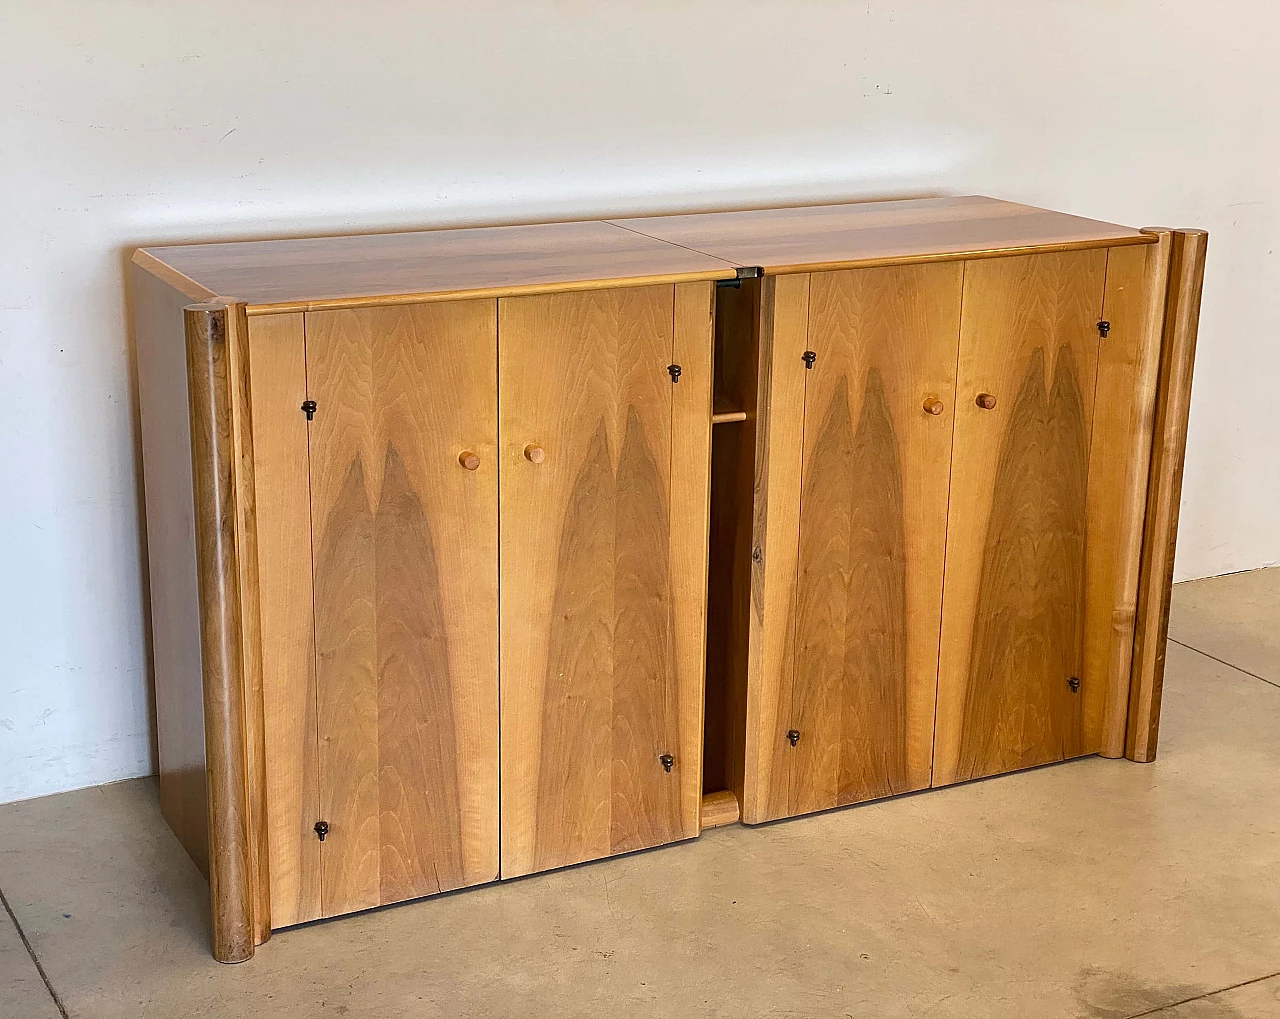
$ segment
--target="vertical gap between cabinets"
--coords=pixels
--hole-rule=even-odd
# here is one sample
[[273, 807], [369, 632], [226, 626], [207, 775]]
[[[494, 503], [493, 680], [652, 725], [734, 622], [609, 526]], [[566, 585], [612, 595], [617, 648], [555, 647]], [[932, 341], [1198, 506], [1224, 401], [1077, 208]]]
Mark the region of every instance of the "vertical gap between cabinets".
[[[315, 738], [313, 745], [315, 784], [314, 816], [316, 821], [321, 820], [322, 799], [322, 775], [320, 763], [320, 730], [321, 726], [318, 655], [318, 639], [316, 625], [315, 527], [313, 489], [312, 423], [309, 419], [306, 423], [308, 483], [307, 492], [309, 525], [312, 590], [311, 692], [313, 701]], [[310, 400], [309, 370], [307, 341], [307, 329], [309, 314], [302, 313], [303, 360], [304, 364], [304, 398]], [[324, 873], [324, 844], [320, 842], [317, 849], [319, 860], [318, 881], [320, 893], [319, 911], [322, 918], [326, 912]]]
[[964, 316], [964, 300], [968, 261], [961, 261], [960, 304], [957, 326], [957, 343], [953, 381], [952, 416], [952, 432], [948, 462], [947, 507], [945, 516], [942, 573], [942, 581], [939, 593], [939, 616], [937, 667], [935, 674], [935, 701], [934, 705], [929, 787], [933, 789], [936, 765], [938, 703], [942, 678], [941, 667], [943, 624], [946, 600], [946, 569], [950, 544], [951, 503], [954, 475], [954, 463], [960, 404], [960, 382]]

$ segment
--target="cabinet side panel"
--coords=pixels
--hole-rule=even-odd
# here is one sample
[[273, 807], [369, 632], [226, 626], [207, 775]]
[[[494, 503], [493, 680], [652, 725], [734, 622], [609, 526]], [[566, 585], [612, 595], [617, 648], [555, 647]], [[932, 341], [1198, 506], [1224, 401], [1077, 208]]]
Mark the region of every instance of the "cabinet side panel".
[[784, 657], [790, 642], [785, 628], [794, 608], [800, 510], [799, 501], [806, 373], [803, 355], [807, 343], [810, 281], [808, 273], [765, 278], [761, 288], [759, 376], [756, 414], [756, 448], [746, 738], [743, 821], [756, 824], [769, 819], [768, 802], [781, 747], [777, 745], [779, 704], [790, 700]]
[[184, 313], [190, 299], [136, 265], [131, 267], [143, 457], [153, 661], [157, 719], [161, 813], [202, 873], [208, 878], [208, 830], [200, 628]]
[[1109, 324], [1108, 335], [1101, 339], [1090, 463], [1086, 549], [1085, 744], [1108, 757], [1123, 757], [1138, 578], [1154, 417], [1164, 298], [1171, 238], [1166, 230], [1157, 244], [1109, 249], [1103, 317]]
[[1172, 581], [1193, 372], [1208, 236], [1202, 231], [1174, 231], [1158, 388], [1156, 419], [1140, 578], [1126, 753], [1131, 760], [1149, 763], [1156, 755]]
[[1084, 743], [1082, 672], [1083, 658], [1085, 542], [1089, 453], [1106, 260], [1105, 249], [1079, 252], [1002, 258], [966, 263], [946, 563], [933, 784], [938, 785], [1029, 767], [1091, 752]]
[[678, 383], [672, 387], [670, 542], [673, 632], [680, 759], [683, 763], [680, 776], [680, 836], [694, 837], [701, 829], [703, 726], [706, 653], [709, 503], [710, 499], [713, 323], [715, 286], [712, 282], [675, 284], [674, 311], [673, 363], [682, 366]]
[[253, 454], [256, 489], [259, 588], [260, 596], [271, 920], [277, 928], [318, 918], [320, 914], [320, 844], [312, 828], [318, 819], [316, 704], [314, 680], [310, 497], [308, 482], [307, 421], [300, 407], [307, 398], [303, 317], [300, 313], [257, 317], [249, 321], [251, 397], [254, 434]]

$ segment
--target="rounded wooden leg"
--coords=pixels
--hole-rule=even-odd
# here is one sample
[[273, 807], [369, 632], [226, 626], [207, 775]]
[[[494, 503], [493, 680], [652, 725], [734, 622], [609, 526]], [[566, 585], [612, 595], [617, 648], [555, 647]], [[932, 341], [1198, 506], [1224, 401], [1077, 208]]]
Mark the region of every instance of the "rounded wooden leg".
[[245, 694], [241, 640], [241, 606], [236, 534], [234, 444], [228, 327], [231, 309], [224, 305], [188, 308], [185, 315], [202, 654], [213, 956], [222, 963], [243, 962], [254, 955], [253, 867], [247, 779]]

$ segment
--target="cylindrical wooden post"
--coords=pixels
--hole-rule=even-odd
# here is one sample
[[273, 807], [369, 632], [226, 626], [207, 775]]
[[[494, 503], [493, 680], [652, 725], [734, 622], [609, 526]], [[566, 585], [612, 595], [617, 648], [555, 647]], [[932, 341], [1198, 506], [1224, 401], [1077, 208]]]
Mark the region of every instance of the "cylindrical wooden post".
[[209, 869], [214, 957], [222, 963], [242, 962], [252, 957], [255, 948], [253, 858], [249, 810], [239, 564], [237, 552], [237, 520], [231, 360], [228, 342], [228, 322], [235, 309], [223, 304], [186, 308], [185, 316], [201, 634], [206, 769], [209, 823]]
[[1168, 288], [1146, 518], [1140, 576], [1125, 756], [1139, 762], [1153, 761], [1156, 755], [1170, 603], [1193, 369], [1199, 319], [1207, 239], [1204, 231], [1174, 231]]

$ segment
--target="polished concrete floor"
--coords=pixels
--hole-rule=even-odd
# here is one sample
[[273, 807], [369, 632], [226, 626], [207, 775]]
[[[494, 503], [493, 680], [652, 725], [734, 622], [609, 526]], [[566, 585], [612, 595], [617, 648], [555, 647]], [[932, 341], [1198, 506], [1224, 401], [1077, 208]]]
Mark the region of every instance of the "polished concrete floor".
[[3, 1019], [225, 1017], [705, 1017], [1045, 1017], [1199, 1019], [1280, 1016], [1280, 568], [1183, 585], [1176, 589], [1159, 761], [1146, 766], [1095, 758], [754, 829], [732, 826], [674, 847], [278, 933], [247, 965], [219, 966], [206, 951], [207, 887], [159, 818], [154, 783], [139, 780], [0, 807], [0, 885], [9, 915], [0, 915], [0, 1015]]

